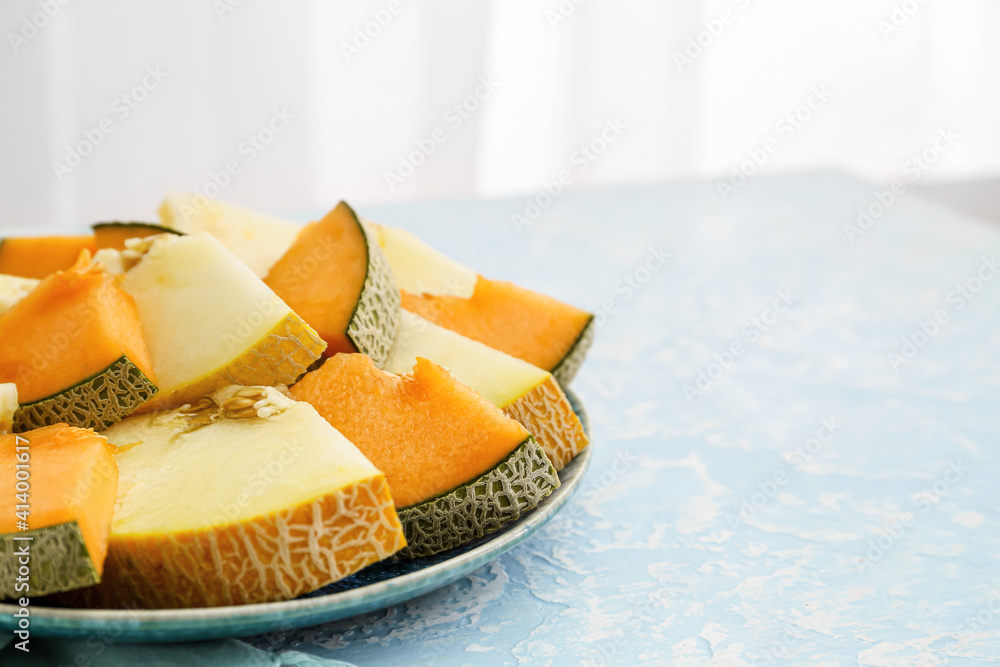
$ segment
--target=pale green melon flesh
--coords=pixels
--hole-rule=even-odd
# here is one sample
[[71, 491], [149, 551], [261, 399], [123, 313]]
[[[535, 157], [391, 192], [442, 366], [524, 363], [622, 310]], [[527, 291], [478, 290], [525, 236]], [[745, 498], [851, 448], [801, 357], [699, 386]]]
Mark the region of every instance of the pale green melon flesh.
[[[80, 529], [76, 521], [0, 536], [0, 599], [7, 598], [35, 597], [89, 586], [99, 583], [100, 577], [95, 569]], [[25, 544], [29, 544], [28, 582], [29, 590], [18, 590], [19, 550]], [[31, 537], [33, 541], [26, 543], [13, 538]]]
[[169, 193], [159, 211], [162, 224], [166, 227], [188, 234], [206, 231], [216, 238], [252, 270], [261, 279], [291, 246], [302, 229], [301, 225], [248, 209], [186, 193]]
[[[205, 232], [187, 236], [160, 237], [139, 263], [124, 274], [122, 287], [134, 298], [161, 393], [163, 398], [228, 366], [257, 345], [292, 313], [291, 309], [215, 238]], [[291, 380], [261, 377], [254, 380], [263, 383]], [[312, 362], [315, 356], [308, 359], [301, 371]]]
[[157, 393], [157, 387], [125, 355], [104, 370], [70, 388], [48, 397], [29, 403], [21, 404], [14, 417], [14, 432], [22, 432], [61, 422], [83, 428], [103, 429], [125, 418]]
[[203, 426], [189, 426], [179, 415], [182, 411], [136, 415], [106, 430], [103, 435], [119, 448], [142, 440], [141, 444], [115, 454], [119, 470], [118, 499], [111, 534], [116, 538], [175, 533], [237, 524], [281, 510], [309, 503], [337, 489], [345, 488], [381, 474], [362, 453], [313, 409], [311, 405], [286, 399], [291, 406], [267, 418], [222, 419]]
[[401, 313], [399, 329], [391, 351], [381, 368], [392, 373], [403, 375], [411, 372], [418, 356], [425, 358], [447, 369], [457, 380], [483, 395], [500, 408], [506, 407], [545, 381], [549, 373], [530, 364], [437, 325], [404, 309]]
[[540, 446], [530, 436], [503, 460], [478, 478], [443, 495], [397, 511], [403, 527], [408, 546], [396, 554], [398, 558], [410, 558], [433, 555], [493, 532], [531, 510], [560, 485], [558, 474]]
[[399, 288], [414, 294], [423, 294], [451, 296], [469, 299], [473, 294], [478, 276], [475, 271], [450, 258], [436, 250], [411, 233], [403, 229], [369, 223], [376, 227], [378, 231], [379, 243], [394, 273]]
[[5, 274], [0, 274], [0, 314], [4, 313], [12, 307], [38, 285], [40, 281], [36, 279], [9, 275]]

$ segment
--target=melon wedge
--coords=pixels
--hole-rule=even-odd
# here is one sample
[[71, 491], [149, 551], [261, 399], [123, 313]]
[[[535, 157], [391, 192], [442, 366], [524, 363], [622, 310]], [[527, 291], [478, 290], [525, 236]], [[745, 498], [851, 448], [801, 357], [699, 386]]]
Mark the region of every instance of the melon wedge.
[[293, 397], [310, 402], [325, 419], [349, 439], [386, 475], [409, 545], [399, 555], [407, 558], [436, 554], [496, 530], [530, 510], [560, 485], [558, 476], [541, 447], [520, 423], [508, 418], [488, 400], [458, 382], [443, 368], [425, 359], [418, 359], [412, 375], [399, 376], [380, 371], [368, 356], [357, 354], [338, 354], [307, 375], [290, 390]]
[[19, 301], [38, 285], [39, 279], [27, 278], [3, 274], [0, 274], [0, 314], [10, 309], [13, 305]]
[[377, 232], [379, 244], [392, 268], [399, 289], [415, 294], [446, 295], [463, 298], [471, 298], [475, 289], [477, 275], [475, 271], [441, 253], [405, 229], [383, 226], [368, 222]]
[[263, 278], [268, 271], [291, 246], [302, 229], [302, 225], [238, 206], [208, 199], [199, 195], [180, 193], [169, 193], [159, 209], [160, 220], [163, 226], [187, 234], [208, 232], [221, 242], [259, 277]]
[[291, 384], [322, 354], [325, 344], [310, 327], [214, 237], [204, 232], [185, 236], [161, 235], [144, 240], [145, 254], [121, 276], [123, 289], [134, 298], [161, 391], [142, 411], [180, 406], [227, 384], [262, 385]]
[[[89, 586], [99, 582], [103, 570], [118, 480], [118, 473], [111, 445], [94, 431], [57, 424], [22, 434], [0, 436], [0, 598], [34, 597]], [[18, 465], [29, 471], [28, 490], [24, 493], [16, 486]], [[27, 581], [19, 580], [18, 569], [22, 563], [28, 567]], [[28, 550], [27, 564], [20, 562], [26, 545]], [[18, 523], [23, 520], [28, 525], [27, 531]], [[28, 513], [18, 515], [24, 508], [27, 504]]]
[[568, 385], [580, 367], [593, 340], [595, 325], [593, 315], [557, 300], [507, 282], [489, 280], [479, 275], [473, 295], [469, 298], [402, 293], [402, 307], [446, 328], [551, 372], [560, 384]]
[[105, 222], [92, 225], [95, 246], [97, 250], [105, 249], [124, 250], [126, 240], [134, 238], [145, 238], [165, 233], [181, 234], [177, 231], [157, 224], [141, 222]]
[[0, 385], [0, 435], [12, 433], [14, 429], [14, 421], [15, 415], [19, 407], [17, 391], [16, 385], [12, 383], [4, 383]]
[[273, 387], [226, 387], [187, 409], [135, 416], [112, 427], [104, 435], [119, 448], [115, 457], [121, 474], [103, 581], [99, 586], [83, 590], [67, 600], [74, 604], [118, 608], [124, 599], [144, 608], [202, 607], [287, 600], [330, 584], [398, 551], [406, 544], [384, 475], [308, 404], [294, 401]]
[[0, 240], [0, 273], [23, 277], [40, 279], [56, 271], [66, 270], [75, 264], [81, 252], [85, 249], [92, 253], [96, 250], [93, 236], [79, 236], [13, 237]]
[[99, 266], [91, 266], [85, 254], [77, 266], [48, 276], [33, 290], [0, 317], [0, 381], [17, 384], [21, 405], [15, 416], [15, 431], [23, 431], [59, 422], [86, 428], [102, 429], [130, 414], [156, 393], [155, 374], [133, 299]]
[[392, 272], [379, 247], [374, 232], [363, 223], [346, 203], [341, 202], [321, 220], [305, 227], [292, 246], [270, 270], [264, 281], [315, 329], [327, 343], [327, 356], [341, 352], [363, 352], [381, 364], [389, 352], [398, 324], [400, 298]]
[[448, 370], [457, 380], [483, 395], [508, 415], [521, 423], [536, 438], [558, 472], [588, 445], [588, 439], [581, 423], [561, 388], [550, 373], [480, 343], [438, 326], [408, 311], [402, 311], [399, 330], [390, 354], [382, 368], [389, 372], [402, 375], [411, 371], [419, 357], [428, 359]]

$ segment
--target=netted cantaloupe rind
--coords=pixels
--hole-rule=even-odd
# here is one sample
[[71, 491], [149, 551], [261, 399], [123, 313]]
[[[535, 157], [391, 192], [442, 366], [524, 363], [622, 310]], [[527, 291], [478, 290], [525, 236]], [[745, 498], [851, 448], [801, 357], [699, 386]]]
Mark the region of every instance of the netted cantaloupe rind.
[[356, 221], [364, 237], [368, 257], [366, 277], [354, 312], [348, 324], [346, 333], [357, 350], [371, 357], [376, 365], [381, 366], [389, 355], [399, 324], [401, 298], [391, 268], [379, 244], [376, 231], [355, 216]]
[[[35, 597], [96, 584], [101, 580], [93, 564], [78, 524], [74, 521], [61, 524], [0, 536], [0, 599], [14, 599], [29, 596]], [[24, 544], [30, 545], [30, 567], [27, 581], [29, 590], [17, 591], [15, 587], [19, 576], [19, 551]], [[32, 538], [28, 543], [14, 538]]]
[[389, 488], [383, 476], [379, 475], [302, 505], [277, 512], [241, 524], [170, 535], [111, 537], [102, 584], [70, 593], [65, 599], [81, 606], [117, 608], [124, 599], [141, 608], [179, 608], [236, 605], [290, 599], [332, 583], [390, 555], [404, 545]]
[[102, 430], [128, 416], [155, 395], [157, 388], [127, 357], [123, 356], [114, 362], [105, 370], [57, 394], [29, 403], [22, 403], [14, 417], [14, 432], [22, 432], [58, 423], [65, 423], [72, 426]]
[[475, 480], [439, 497], [398, 510], [408, 546], [397, 554], [396, 558], [409, 558], [433, 555], [493, 532], [536, 507], [540, 501], [560, 486], [559, 477], [543, 450], [530, 435], [502, 461]]
[[506, 407], [503, 412], [508, 416], [520, 422], [540, 443], [556, 471], [560, 470], [585, 448], [589, 441], [581, 423], [561, 388], [551, 374], [546, 380]]

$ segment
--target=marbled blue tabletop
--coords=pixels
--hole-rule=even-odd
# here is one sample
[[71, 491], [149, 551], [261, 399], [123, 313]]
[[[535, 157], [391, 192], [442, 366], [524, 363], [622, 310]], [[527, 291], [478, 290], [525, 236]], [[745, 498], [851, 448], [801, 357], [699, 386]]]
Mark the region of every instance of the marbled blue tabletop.
[[[675, 184], [565, 193], [519, 232], [510, 217], [524, 212], [525, 200], [447, 202], [359, 209], [375, 221], [405, 226], [490, 277], [512, 280], [605, 315], [592, 353], [573, 385], [592, 413], [596, 459], [579, 494], [567, 511], [528, 542], [457, 584], [391, 609], [282, 636], [253, 639], [254, 645], [274, 650], [287, 647], [360, 665], [980, 665], [1000, 657], [1000, 471], [997, 442], [1000, 431], [1000, 227], [959, 216], [906, 193], [880, 212], [875, 188], [834, 173], [756, 178], [723, 202], [713, 184]], [[858, 224], [859, 206], [873, 213]]]

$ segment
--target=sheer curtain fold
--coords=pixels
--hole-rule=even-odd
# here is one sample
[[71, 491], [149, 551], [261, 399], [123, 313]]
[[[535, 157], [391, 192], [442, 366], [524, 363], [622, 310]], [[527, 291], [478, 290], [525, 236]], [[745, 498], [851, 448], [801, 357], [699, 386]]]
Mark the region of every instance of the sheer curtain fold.
[[[831, 3], [737, 0], [575, 0], [462, 2], [458, 0], [334, 2], [218, 2], [101, 0], [63, 5], [27, 38], [22, 35], [40, 10], [37, 1], [15, 0], [0, 8], [7, 50], [0, 52], [0, 81], [6, 100], [0, 107], [0, 209], [7, 227], [77, 225], [111, 217], [151, 218], [166, 189], [198, 189], [229, 200], [274, 211], [321, 208], [342, 196], [360, 203], [431, 197], [531, 194], [567, 170], [575, 187], [680, 178], [723, 178], [770, 139], [778, 140], [760, 172], [834, 167], [874, 180], [895, 179], [908, 158], [927, 149], [945, 127], [960, 138], [921, 175], [930, 181], [999, 173], [1000, 47], [993, 37], [1000, 26], [1000, 7], [986, 0], [956, 0], [948, 4], [858, 0]], [[167, 73], [154, 87], [141, 91], [151, 69]], [[820, 104], [814, 99], [817, 86], [830, 92]]]

